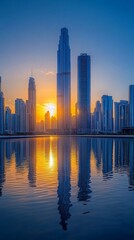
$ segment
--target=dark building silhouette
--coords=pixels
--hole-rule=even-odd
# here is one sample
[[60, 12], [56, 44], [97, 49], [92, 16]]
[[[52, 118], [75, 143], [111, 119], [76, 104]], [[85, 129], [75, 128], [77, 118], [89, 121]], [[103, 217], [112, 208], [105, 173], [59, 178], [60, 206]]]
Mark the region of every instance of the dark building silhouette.
[[112, 133], [113, 131], [113, 100], [112, 96], [104, 95], [101, 98], [101, 122], [102, 132], [105, 133]]
[[77, 127], [79, 132], [86, 133], [90, 131], [91, 129], [90, 111], [91, 99], [91, 79], [90, 60], [91, 62], [90, 58], [91, 57], [86, 54], [80, 54], [82, 55], [78, 56], [78, 97], [77, 122]]
[[70, 175], [70, 138], [59, 138], [57, 141], [57, 150], [58, 168], [58, 187], [57, 191], [58, 199], [58, 209], [60, 216], [60, 223], [62, 226], [63, 230], [67, 230], [67, 222], [71, 215], [70, 213], [71, 201], [70, 199], [71, 195], [70, 190], [71, 192]]
[[101, 119], [102, 121], [101, 116], [101, 105], [100, 101], [98, 101], [97, 100], [96, 105], [94, 109], [94, 112], [92, 113], [91, 124], [92, 129], [92, 133], [97, 133], [98, 134], [101, 130]]
[[120, 102], [115, 102], [114, 105], [114, 129], [115, 133], [121, 132], [123, 128], [125, 128], [129, 126], [129, 106], [128, 101], [124, 100], [120, 100]]
[[5, 133], [10, 134], [12, 133], [12, 116], [11, 109], [8, 107], [6, 107], [5, 110]]
[[48, 110], [45, 114], [45, 131], [46, 131], [50, 130], [51, 126], [50, 116], [50, 112]]
[[18, 99], [15, 100], [15, 117], [16, 119], [15, 124], [16, 122], [15, 127], [15, 132], [20, 134], [21, 133], [26, 133], [26, 106], [25, 102], [21, 99], [16, 98]]

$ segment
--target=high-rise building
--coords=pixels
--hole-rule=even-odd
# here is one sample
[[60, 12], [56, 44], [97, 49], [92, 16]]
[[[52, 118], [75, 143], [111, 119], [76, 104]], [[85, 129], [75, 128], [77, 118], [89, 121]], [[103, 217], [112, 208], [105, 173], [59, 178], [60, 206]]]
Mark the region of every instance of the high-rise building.
[[113, 130], [113, 101], [112, 96], [104, 95], [103, 95], [101, 99], [102, 100], [101, 104], [101, 108], [102, 122], [102, 132], [107, 133], [111, 133]]
[[30, 105], [28, 100], [26, 100], [26, 133], [29, 133], [30, 129], [29, 124], [30, 126]]
[[129, 88], [129, 122], [130, 120], [129, 125], [130, 127], [134, 127], [134, 85], [130, 85]]
[[12, 116], [11, 109], [8, 107], [6, 107], [5, 110], [5, 131], [7, 134], [11, 134], [12, 132]]
[[71, 125], [71, 69], [70, 56], [69, 37], [67, 28], [62, 28], [60, 37], [59, 42], [57, 54], [57, 128], [60, 130], [69, 130]]
[[78, 56], [78, 100], [77, 119], [77, 125], [78, 131], [83, 132], [89, 132], [91, 128], [90, 117], [90, 108], [91, 102], [90, 98], [91, 86], [90, 80], [91, 81], [90, 77], [91, 73], [90, 66], [91, 62], [90, 58], [91, 57], [86, 54], [80, 54], [82, 55]]
[[17, 118], [16, 120], [16, 114], [14, 114], [16, 113], [12, 114], [11, 120], [12, 122], [12, 133], [16, 133], [16, 129], [17, 121], [16, 122]]
[[119, 114], [119, 126], [121, 131], [122, 129], [129, 126], [129, 121], [128, 123], [129, 117], [129, 106], [128, 101], [124, 100], [122, 100], [120, 101]]
[[15, 129], [16, 133], [25, 133], [26, 131], [26, 106], [25, 102], [21, 99], [16, 99], [15, 102], [15, 109], [16, 121], [16, 125]]
[[118, 102], [114, 102], [114, 129], [115, 133], [118, 133], [120, 131], [119, 122], [119, 107], [120, 103]]
[[101, 105], [100, 101], [97, 101], [96, 104], [93, 115], [92, 116], [92, 131], [96, 133], [99, 133], [101, 130]]
[[4, 132], [4, 97], [1, 86], [1, 76], [0, 79], [0, 134], [3, 134]]
[[35, 132], [36, 128], [36, 90], [35, 79], [32, 77], [29, 78], [28, 92], [28, 96], [29, 112], [29, 130], [31, 133]]
[[48, 110], [45, 114], [45, 131], [46, 131], [50, 130], [51, 126], [50, 113]]
[[124, 128], [129, 126], [129, 106], [128, 101], [124, 100], [119, 101], [121, 102], [115, 102], [115, 116], [114, 121], [115, 119], [114, 123], [115, 121], [114, 128], [115, 132], [119, 132]]

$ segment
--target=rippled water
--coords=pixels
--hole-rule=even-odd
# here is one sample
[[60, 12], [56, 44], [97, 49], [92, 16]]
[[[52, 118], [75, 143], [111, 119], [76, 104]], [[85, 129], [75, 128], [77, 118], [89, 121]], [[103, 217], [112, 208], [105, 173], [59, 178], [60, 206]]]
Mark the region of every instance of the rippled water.
[[134, 139], [106, 139], [82, 137], [45, 137], [47, 138], [29, 139], [18, 139], [0, 140], [0, 239], [20, 239], [42, 239], [69, 239], [74, 240], [80, 239], [101, 240], [115, 239], [125, 240], [134, 239], [134, 143]]

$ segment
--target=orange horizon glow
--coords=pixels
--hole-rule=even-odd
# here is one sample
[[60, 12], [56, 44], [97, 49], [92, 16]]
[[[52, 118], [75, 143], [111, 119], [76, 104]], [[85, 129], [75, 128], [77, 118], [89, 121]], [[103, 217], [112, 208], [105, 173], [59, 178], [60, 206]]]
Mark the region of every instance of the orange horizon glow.
[[[36, 121], [39, 122], [42, 120], [44, 120], [45, 113], [48, 111], [50, 112], [50, 117], [54, 116], [55, 117], [57, 118], [56, 103], [54, 102], [48, 102], [50, 101], [46, 102], [45, 104], [45, 102], [42, 104], [37, 104], [36, 107]], [[71, 107], [72, 111], [71, 112], [72, 116], [75, 116], [75, 104], [72, 104]], [[5, 105], [8, 106], [11, 108], [12, 112], [12, 113], [16, 113], [15, 112], [14, 106], [13, 106], [8, 103], [8, 104]], [[95, 101], [91, 106], [91, 112], [95, 111], [94, 110], [95, 104]]]
[[[42, 121], [40, 120], [44, 120], [45, 113], [48, 111], [50, 112], [50, 117], [54, 116], [55, 117], [57, 118], [56, 103], [52, 102], [54, 103], [50, 102], [46, 102], [48, 103], [41, 104], [43, 105], [37, 104], [36, 110], [37, 108], [37, 114], [36, 119], [37, 117], [37, 122]], [[75, 105], [74, 103], [71, 107], [72, 111], [71, 113], [73, 117], [74, 115], [75, 117]], [[91, 106], [91, 114], [94, 110], [95, 104], [94, 102]]]

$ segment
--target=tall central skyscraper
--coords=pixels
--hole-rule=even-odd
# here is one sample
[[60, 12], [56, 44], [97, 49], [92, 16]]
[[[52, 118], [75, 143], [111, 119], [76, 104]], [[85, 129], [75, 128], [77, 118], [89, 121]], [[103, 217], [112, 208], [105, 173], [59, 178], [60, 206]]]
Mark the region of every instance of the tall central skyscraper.
[[91, 128], [90, 119], [90, 104], [91, 106], [90, 97], [91, 88], [90, 85], [90, 74], [91, 76], [90, 69], [90, 56], [89, 56], [86, 54], [80, 54], [82, 55], [78, 56], [78, 100], [77, 119], [77, 127], [79, 132], [85, 133], [89, 132]]
[[29, 115], [29, 132], [35, 132], [36, 124], [36, 90], [35, 79], [32, 77], [29, 78], [28, 94]]
[[60, 37], [59, 42], [57, 54], [57, 126], [59, 130], [69, 130], [70, 128], [71, 120], [70, 122], [71, 116], [71, 74], [70, 57], [70, 53], [69, 40], [68, 31], [66, 28], [62, 28]]

